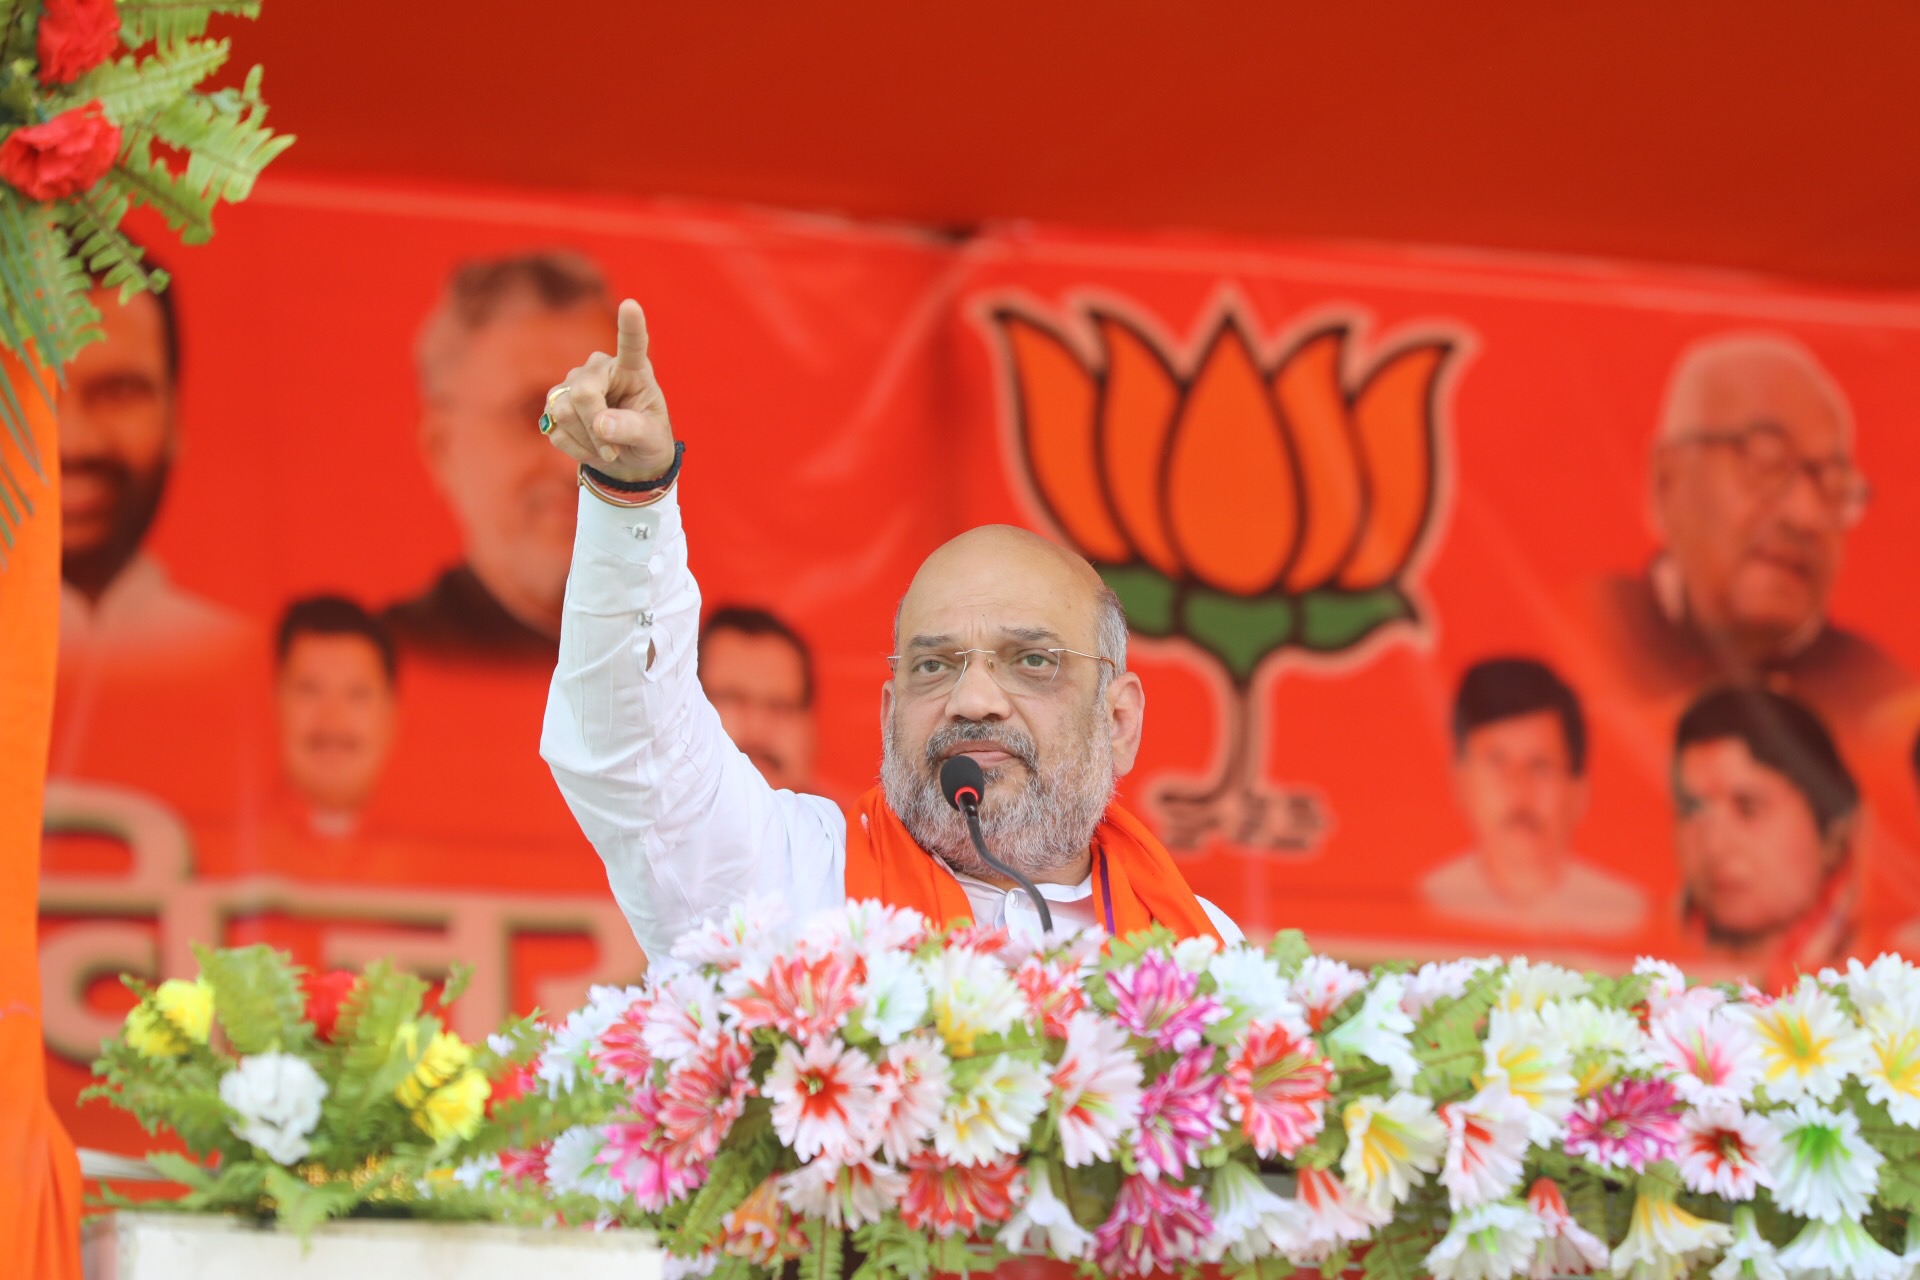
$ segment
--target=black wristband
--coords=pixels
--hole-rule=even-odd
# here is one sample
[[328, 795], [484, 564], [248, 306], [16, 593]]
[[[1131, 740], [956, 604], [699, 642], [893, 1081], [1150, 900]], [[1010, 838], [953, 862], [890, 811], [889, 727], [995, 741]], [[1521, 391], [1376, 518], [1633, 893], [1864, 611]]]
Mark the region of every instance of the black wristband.
[[674, 460], [668, 470], [658, 477], [649, 480], [635, 481], [619, 480], [605, 474], [590, 465], [582, 464], [582, 472], [596, 484], [611, 491], [621, 493], [644, 493], [664, 489], [673, 483], [681, 469], [685, 447], [684, 442], [675, 441]]

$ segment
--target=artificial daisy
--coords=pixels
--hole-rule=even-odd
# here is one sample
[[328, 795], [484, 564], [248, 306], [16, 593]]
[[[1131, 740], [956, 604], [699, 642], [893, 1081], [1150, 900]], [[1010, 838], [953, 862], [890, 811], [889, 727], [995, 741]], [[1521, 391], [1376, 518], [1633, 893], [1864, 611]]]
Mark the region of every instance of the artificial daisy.
[[1778, 1264], [1791, 1275], [1797, 1277], [1845, 1277], [1849, 1280], [1899, 1280], [1908, 1273], [1907, 1265], [1901, 1256], [1880, 1245], [1857, 1220], [1811, 1221], [1793, 1241], [1778, 1252]]
[[1542, 1225], [1542, 1234], [1529, 1269], [1530, 1280], [1547, 1280], [1551, 1277], [1582, 1274], [1607, 1267], [1610, 1253], [1605, 1241], [1582, 1226], [1569, 1211], [1557, 1184], [1548, 1178], [1539, 1178], [1528, 1191], [1527, 1204]]
[[1068, 1024], [1074, 1015], [1088, 1006], [1078, 964], [1070, 959], [1047, 960], [1037, 956], [1027, 958], [1013, 972], [1013, 980], [1024, 996], [1034, 1016], [1039, 1019], [1046, 1035], [1057, 1038], [1066, 1037]]
[[[1920, 993], [1904, 990], [1884, 996], [1865, 1011], [1863, 1020], [1869, 1041], [1868, 1061], [1857, 1073], [1870, 1099], [1885, 1106], [1894, 1123], [1911, 1127], [1920, 1126]], [[1882, 956], [1876, 967], [1894, 958]]]
[[1644, 1170], [1648, 1164], [1671, 1157], [1680, 1134], [1677, 1093], [1668, 1081], [1637, 1079], [1621, 1080], [1582, 1100], [1568, 1119], [1564, 1148], [1569, 1155], [1584, 1157], [1605, 1168]]
[[1225, 1078], [1211, 1070], [1215, 1049], [1205, 1047], [1183, 1055], [1170, 1070], [1142, 1092], [1133, 1151], [1136, 1168], [1148, 1179], [1179, 1177], [1186, 1169], [1198, 1167], [1200, 1154], [1228, 1127], [1223, 1113], [1222, 1094]]
[[953, 1090], [934, 1132], [934, 1150], [955, 1163], [981, 1163], [1000, 1155], [1019, 1156], [1025, 1147], [1036, 1119], [1046, 1110], [1049, 1078], [1044, 1066], [1011, 1054], [1001, 1054], [973, 1073], [970, 1082]]
[[825, 1221], [829, 1226], [850, 1229], [882, 1220], [906, 1192], [907, 1179], [903, 1171], [867, 1159], [845, 1164], [822, 1158], [807, 1163], [780, 1178], [778, 1191], [782, 1202], [806, 1218]]
[[1523, 1172], [1522, 1162], [1528, 1147], [1528, 1113], [1525, 1103], [1509, 1094], [1501, 1084], [1490, 1084], [1465, 1101], [1441, 1106], [1437, 1114], [1447, 1130], [1447, 1147], [1439, 1178], [1448, 1191], [1451, 1209], [1456, 1213], [1508, 1196], [1516, 1189]]
[[1220, 942], [1212, 936], [1201, 935], [1183, 939], [1173, 945], [1172, 954], [1174, 961], [1186, 972], [1198, 975], [1207, 972], [1210, 963], [1221, 950]]
[[1813, 976], [1805, 975], [1793, 992], [1764, 1007], [1749, 1003], [1734, 1007], [1733, 1013], [1746, 1019], [1757, 1041], [1762, 1085], [1775, 1102], [1792, 1102], [1805, 1098], [1831, 1102], [1846, 1079], [1869, 1065], [1869, 1041], [1866, 1033], [1853, 1024], [1835, 997], [1823, 990]]
[[800, 937], [801, 949], [815, 953], [838, 952], [849, 959], [912, 951], [930, 930], [930, 922], [917, 911], [890, 906], [873, 899], [846, 902], [840, 908], [820, 913], [810, 921]]
[[[684, 971], [652, 984], [651, 1003], [644, 1035], [646, 1047], [656, 1061], [670, 1064], [717, 1040], [722, 1032], [720, 991], [712, 979], [700, 971]], [[596, 1035], [612, 1023], [609, 1019], [596, 1030]], [[622, 1012], [631, 999], [619, 1006]], [[636, 999], [641, 993], [636, 990], [633, 994]]]
[[1558, 1135], [1575, 1102], [1576, 1087], [1571, 1056], [1565, 1044], [1551, 1033], [1537, 1013], [1496, 1008], [1489, 1013], [1482, 1070], [1475, 1083], [1482, 1085], [1497, 1083], [1529, 1106], [1530, 1141], [1538, 1145], [1549, 1145]]
[[1655, 1199], [1643, 1193], [1636, 1197], [1630, 1227], [1624, 1241], [1611, 1252], [1610, 1269], [1622, 1280], [1678, 1280], [1699, 1263], [1731, 1242], [1732, 1234], [1729, 1226], [1701, 1219], [1664, 1200]]
[[1071, 1168], [1112, 1159], [1120, 1139], [1135, 1126], [1139, 1114], [1143, 1068], [1130, 1047], [1127, 1031], [1096, 1014], [1084, 1011], [1069, 1020], [1062, 1056], [1052, 1075], [1053, 1105], [1064, 1161]]
[[934, 1022], [954, 1055], [970, 1056], [979, 1037], [1003, 1035], [1030, 1015], [1025, 998], [1006, 969], [989, 955], [968, 947], [952, 946], [922, 963], [929, 990]]
[[1215, 998], [1198, 993], [1198, 976], [1181, 968], [1173, 959], [1161, 953], [1148, 953], [1132, 964], [1104, 975], [1115, 1002], [1114, 1018], [1134, 1034], [1153, 1041], [1158, 1048], [1183, 1053], [1199, 1045], [1208, 1026], [1226, 1017], [1228, 1012]]
[[1411, 1017], [1417, 1019], [1440, 1001], [1460, 998], [1478, 974], [1497, 966], [1498, 962], [1488, 957], [1447, 961], [1428, 961], [1408, 978], [1402, 995], [1401, 1008]]
[[1505, 1202], [1482, 1204], [1454, 1217], [1444, 1237], [1426, 1254], [1425, 1262], [1434, 1280], [1506, 1280], [1527, 1270], [1546, 1231], [1539, 1218], [1520, 1204]]
[[1305, 1011], [1290, 994], [1289, 985], [1274, 961], [1261, 951], [1245, 947], [1231, 947], [1213, 956], [1206, 971], [1215, 984], [1214, 996], [1227, 1008], [1227, 1016], [1214, 1029], [1215, 1040], [1237, 1035], [1254, 1023], [1287, 1025], [1302, 1037], [1309, 1033]]
[[1377, 1211], [1386, 1211], [1410, 1195], [1416, 1174], [1432, 1174], [1440, 1168], [1447, 1145], [1447, 1132], [1427, 1098], [1411, 1093], [1400, 1093], [1387, 1100], [1375, 1095], [1362, 1096], [1347, 1106], [1342, 1116], [1349, 1142], [1340, 1162], [1347, 1185]]
[[1882, 1156], [1861, 1136], [1858, 1119], [1851, 1110], [1832, 1110], [1805, 1098], [1790, 1111], [1776, 1113], [1773, 1119], [1779, 1130], [1779, 1142], [1770, 1165], [1775, 1203], [1788, 1212], [1817, 1221], [1832, 1222], [1864, 1216], [1878, 1185]]
[[674, 958], [694, 967], [710, 966], [723, 971], [731, 970], [754, 957], [766, 955], [773, 940], [784, 940], [789, 933], [790, 915], [785, 904], [777, 898], [758, 895], [743, 903], [739, 903], [705, 918], [674, 941], [671, 954]]
[[1733, 1225], [1733, 1238], [1722, 1257], [1710, 1273], [1711, 1280], [1787, 1280], [1786, 1272], [1778, 1258], [1776, 1248], [1759, 1234], [1753, 1209], [1744, 1205], [1735, 1210]]
[[1290, 982], [1290, 991], [1295, 1001], [1305, 1009], [1311, 1030], [1317, 1031], [1351, 998], [1367, 986], [1367, 975], [1341, 962], [1316, 955], [1304, 960]]
[[1207, 1194], [1207, 1207], [1214, 1226], [1202, 1256], [1208, 1262], [1218, 1262], [1229, 1256], [1243, 1263], [1290, 1248], [1297, 1248], [1304, 1236], [1304, 1214], [1296, 1202], [1284, 1199], [1269, 1189], [1251, 1168], [1232, 1160], [1216, 1171]]
[[1778, 1156], [1779, 1136], [1773, 1122], [1763, 1115], [1745, 1112], [1730, 1104], [1689, 1109], [1681, 1118], [1681, 1136], [1674, 1156], [1685, 1184], [1694, 1192], [1734, 1201], [1752, 1200], [1758, 1187], [1772, 1187], [1772, 1168]]
[[1324, 1038], [1330, 1053], [1357, 1055], [1388, 1069], [1395, 1088], [1407, 1089], [1419, 1071], [1419, 1063], [1413, 1052], [1410, 1037], [1414, 1023], [1401, 1007], [1405, 984], [1404, 975], [1388, 974], [1378, 978], [1367, 992], [1360, 1009]]
[[883, 1046], [891, 1046], [924, 1024], [930, 1004], [930, 996], [925, 979], [918, 967], [902, 962], [869, 966], [866, 979], [854, 993], [859, 1005], [860, 1026]]
[[1257, 1153], [1264, 1158], [1291, 1158], [1322, 1131], [1333, 1070], [1311, 1038], [1282, 1023], [1254, 1023], [1247, 1028], [1245, 1036], [1227, 1064], [1225, 1091], [1229, 1115], [1238, 1122]]
[[1508, 962], [1495, 1007], [1516, 1011], [1538, 1011], [1546, 1001], [1584, 996], [1592, 989], [1588, 979], [1578, 972], [1550, 963], [1535, 963], [1522, 956]]
[[[553, 1032], [541, 1052], [535, 1074], [551, 1098], [572, 1091], [593, 1069], [593, 1055], [606, 1033], [637, 1001], [651, 1005], [651, 999], [638, 989], [595, 987], [585, 1005], [571, 1012]], [[646, 1048], [649, 1057], [656, 1056], [650, 1048]], [[682, 1046], [675, 1043], [676, 1055]]]
[[723, 1253], [743, 1259], [755, 1266], [771, 1267], [784, 1256], [793, 1256], [808, 1244], [807, 1238], [792, 1214], [783, 1205], [779, 1196], [780, 1174], [770, 1176], [722, 1219], [721, 1249]]
[[1710, 1007], [1695, 1003], [1675, 1003], [1651, 1019], [1649, 1044], [1653, 1061], [1668, 1072], [1681, 1098], [1695, 1107], [1746, 1106], [1759, 1079], [1762, 1063], [1750, 1021], [1724, 1007]]
[[1093, 1242], [1093, 1235], [1077, 1223], [1067, 1205], [1053, 1194], [1046, 1164], [1036, 1161], [1028, 1166], [1026, 1173], [1026, 1193], [1024, 1201], [998, 1235], [1001, 1246], [1017, 1253], [1042, 1246], [1048, 1256], [1065, 1262], [1085, 1257]]
[[558, 1192], [583, 1195], [610, 1203], [622, 1203], [627, 1196], [600, 1158], [608, 1142], [603, 1127], [583, 1125], [568, 1129], [555, 1138], [546, 1154], [544, 1182]]
[[954, 1164], [930, 1150], [912, 1156], [907, 1174], [907, 1188], [898, 1205], [902, 1221], [911, 1228], [932, 1231], [941, 1236], [970, 1235], [983, 1225], [1007, 1221], [1024, 1194], [1022, 1171], [1011, 1158], [977, 1165]]
[[1213, 1228], [1199, 1189], [1133, 1175], [1123, 1180], [1109, 1219], [1095, 1230], [1093, 1261], [1104, 1273], [1137, 1276], [1170, 1270], [1199, 1256]]
[[822, 1154], [835, 1159], [856, 1159], [866, 1154], [878, 1140], [879, 1075], [868, 1056], [830, 1036], [801, 1047], [792, 1043], [781, 1044], [761, 1090], [771, 1104], [771, 1119], [776, 1136], [803, 1161]]
[[1636, 1019], [1626, 1011], [1604, 1007], [1585, 997], [1545, 1001], [1537, 1011], [1547, 1035], [1563, 1043], [1573, 1059], [1577, 1095], [1587, 1097], [1615, 1081], [1623, 1072], [1646, 1069], [1652, 1065], [1645, 1034]]
[[879, 1104], [875, 1120], [880, 1149], [887, 1159], [900, 1164], [931, 1138], [949, 1097], [951, 1069], [941, 1041], [924, 1031], [889, 1046], [877, 1067]]
[[1882, 1005], [1901, 1002], [1920, 996], [1920, 970], [1899, 955], [1882, 953], [1871, 965], [1863, 965], [1856, 959], [1849, 959], [1846, 975], [1831, 975], [1836, 984], [1843, 983], [1855, 1008], [1863, 1018]]

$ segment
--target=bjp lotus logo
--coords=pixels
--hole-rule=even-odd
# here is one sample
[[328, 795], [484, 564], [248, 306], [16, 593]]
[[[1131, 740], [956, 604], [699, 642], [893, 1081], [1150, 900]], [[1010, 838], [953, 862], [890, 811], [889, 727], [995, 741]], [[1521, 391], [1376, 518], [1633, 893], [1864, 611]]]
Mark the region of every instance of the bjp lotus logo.
[[1365, 351], [1345, 324], [1314, 329], [1276, 358], [1265, 358], [1241, 313], [1228, 307], [1188, 358], [1110, 310], [1083, 308], [1063, 328], [1008, 308], [991, 316], [1006, 355], [1016, 450], [1044, 512], [1120, 597], [1136, 635], [1181, 638], [1211, 658], [1229, 683], [1234, 722], [1220, 775], [1199, 787], [1150, 795], [1172, 843], [1193, 847], [1210, 830], [1239, 842], [1302, 848], [1284, 829], [1300, 826], [1300, 796], [1277, 794], [1253, 777], [1263, 726], [1250, 701], [1256, 671], [1275, 653], [1339, 656], [1385, 628], [1420, 624], [1407, 578], [1436, 522], [1436, 486], [1441, 460], [1436, 396], [1457, 343], [1428, 338]]

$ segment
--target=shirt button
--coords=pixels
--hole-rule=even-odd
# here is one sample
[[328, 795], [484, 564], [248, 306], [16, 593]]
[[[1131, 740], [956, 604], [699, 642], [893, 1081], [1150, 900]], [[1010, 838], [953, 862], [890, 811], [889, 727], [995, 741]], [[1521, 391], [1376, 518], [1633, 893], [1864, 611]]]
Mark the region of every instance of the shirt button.
[[639, 613], [639, 623], [641, 627], [646, 628], [652, 627], [654, 622], [654, 612], [644, 610]]
[[650, 531], [645, 525], [622, 526], [635, 540], [647, 540], [650, 536]]

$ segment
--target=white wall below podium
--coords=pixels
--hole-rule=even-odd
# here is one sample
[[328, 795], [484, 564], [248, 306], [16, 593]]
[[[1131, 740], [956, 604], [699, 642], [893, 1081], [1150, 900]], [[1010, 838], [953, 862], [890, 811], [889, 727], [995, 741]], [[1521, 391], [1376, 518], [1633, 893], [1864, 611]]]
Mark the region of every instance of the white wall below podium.
[[480, 1224], [455, 1225], [385, 1220], [338, 1221], [316, 1228], [306, 1251], [294, 1235], [221, 1215], [120, 1212], [89, 1220], [83, 1231], [82, 1248], [85, 1280], [384, 1280], [388, 1276], [419, 1280], [526, 1280], [530, 1277], [563, 1276], [568, 1280], [661, 1280], [663, 1254], [646, 1234], [634, 1232], [549, 1231]]

